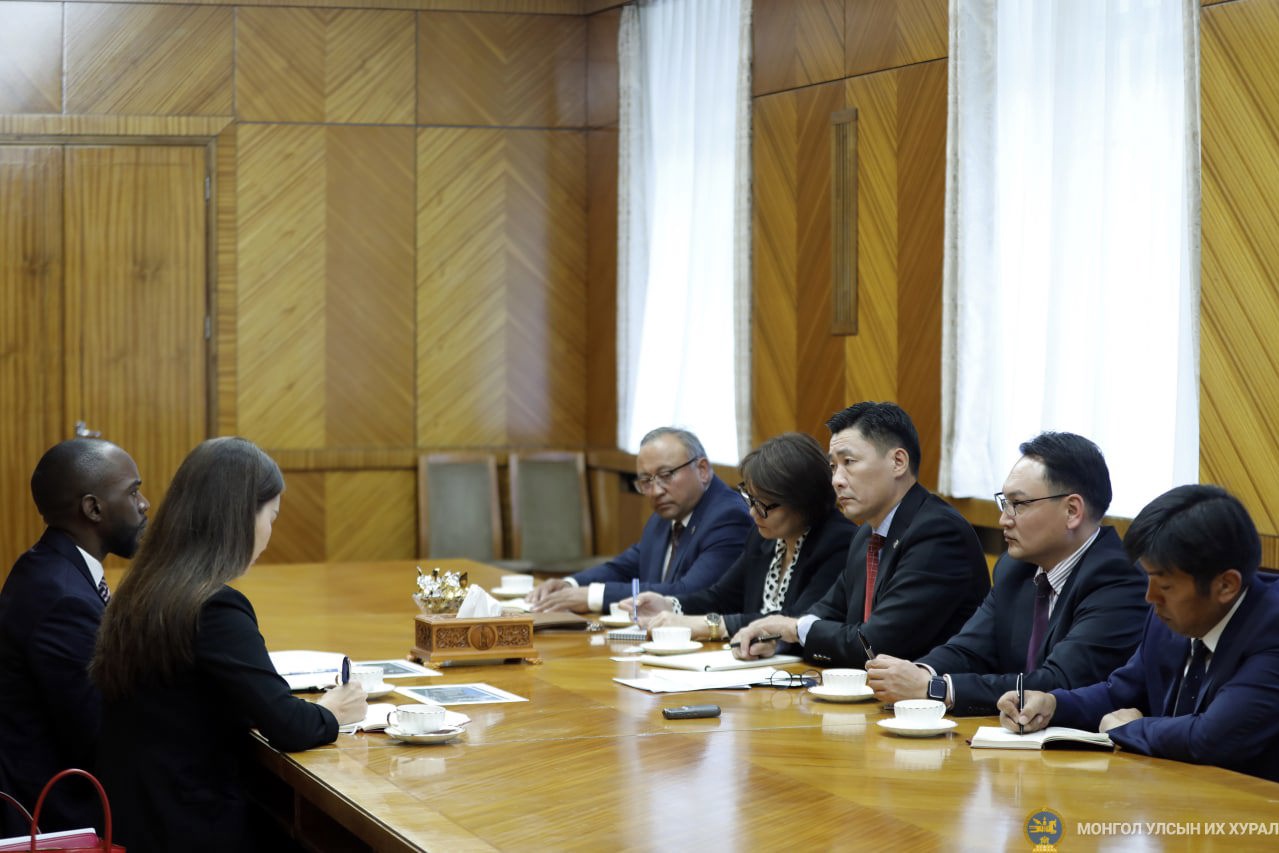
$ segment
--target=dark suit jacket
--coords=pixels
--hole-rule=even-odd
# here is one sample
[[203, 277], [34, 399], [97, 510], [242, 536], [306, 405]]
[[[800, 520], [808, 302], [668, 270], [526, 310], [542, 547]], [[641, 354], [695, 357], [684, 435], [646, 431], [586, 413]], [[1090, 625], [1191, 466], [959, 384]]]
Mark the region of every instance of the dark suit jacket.
[[863, 623], [866, 552], [872, 530], [868, 523], [861, 526], [851, 544], [845, 569], [829, 592], [809, 612], [819, 617], [809, 631], [802, 651], [807, 660], [824, 665], [862, 667], [867, 659], [855, 634], [859, 626], [874, 650], [911, 660], [948, 639], [961, 628], [991, 587], [984, 554], [972, 526], [949, 504], [916, 483], [897, 506], [881, 556], [873, 594], [871, 618]]
[[1103, 716], [1119, 708], [1138, 708], [1144, 717], [1108, 731], [1111, 738], [1126, 750], [1162, 758], [1218, 766], [1279, 782], [1279, 582], [1258, 576], [1248, 588], [1248, 593], [1223, 633], [1209, 663], [1194, 713], [1170, 717], [1189, 652], [1190, 640], [1174, 633], [1150, 610], [1140, 644], [1130, 660], [1103, 682], [1072, 690], [1053, 690], [1058, 706], [1050, 724], [1096, 731]]
[[[708, 588], [678, 597], [684, 613], [695, 614], [718, 612], [723, 616], [725, 628], [730, 636], [750, 622], [764, 615], [761, 610], [766, 575], [773, 558], [776, 540], [763, 538], [755, 527], [748, 535], [744, 549], [736, 561], [721, 578]], [[781, 613], [795, 617], [808, 611], [836, 581], [846, 562], [849, 545], [857, 527], [832, 506], [827, 515], [809, 530], [792, 573]]]
[[571, 576], [581, 585], [599, 582], [605, 583], [604, 606], [631, 596], [631, 579], [639, 577], [642, 590], [679, 597], [707, 587], [721, 577], [741, 552], [744, 540], [752, 527], [746, 502], [714, 475], [707, 489], [692, 512], [689, 523], [683, 534], [666, 582], [661, 582], [662, 568], [672, 523], [654, 514], [647, 521], [639, 541], [613, 560]]
[[[1024, 688], [1043, 691], [1084, 686], [1098, 681], [1129, 658], [1140, 639], [1141, 625], [1146, 611], [1144, 575], [1128, 560], [1118, 535], [1112, 527], [1104, 527], [1069, 576], [1054, 607], [1044, 642], [1037, 654], [1037, 669], [1025, 675]], [[1023, 670], [1033, 621], [1036, 566], [1003, 554], [994, 568], [994, 588], [958, 634], [917, 661], [951, 676], [955, 699], [952, 713], [959, 715], [996, 715], [995, 703], [1002, 694], [1015, 688], [1017, 674]]]
[[[100, 700], [86, 673], [104, 607], [84, 560], [69, 534], [52, 528], [16, 562], [0, 594], [0, 787], [32, 809], [41, 787], [59, 770], [74, 766], [91, 768], [99, 728]], [[67, 783], [55, 788], [41, 817], [41, 828], [50, 831], [94, 825], [101, 812], [96, 795], [86, 796], [80, 785]], [[0, 808], [0, 836], [29, 831], [29, 826], [18, 823], [16, 809]]]
[[105, 701], [98, 767], [114, 813], [119, 840], [131, 852], [251, 850], [244, 795], [239, 783], [240, 765], [248, 760], [249, 727], [256, 727], [278, 750], [295, 751], [334, 741], [338, 722], [327, 709], [293, 696], [270, 662], [251, 604], [242, 593], [225, 586], [205, 603], [200, 615], [193, 666], [177, 675], [169, 684], [146, 683], [124, 698]]

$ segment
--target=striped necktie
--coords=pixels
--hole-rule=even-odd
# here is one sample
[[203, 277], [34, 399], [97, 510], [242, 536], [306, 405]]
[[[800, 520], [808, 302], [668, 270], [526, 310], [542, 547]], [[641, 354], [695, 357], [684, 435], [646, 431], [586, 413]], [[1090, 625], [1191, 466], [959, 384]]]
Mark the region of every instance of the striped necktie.
[[97, 591], [104, 604], [108, 604], [111, 596], [111, 594], [104, 576], [100, 581], [97, 587]]

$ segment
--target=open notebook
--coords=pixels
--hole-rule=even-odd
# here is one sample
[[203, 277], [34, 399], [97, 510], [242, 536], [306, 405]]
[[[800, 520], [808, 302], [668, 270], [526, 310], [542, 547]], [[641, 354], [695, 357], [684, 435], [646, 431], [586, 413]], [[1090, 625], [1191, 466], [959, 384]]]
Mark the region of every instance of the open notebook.
[[1093, 749], [1111, 750], [1115, 746], [1107, 734], [1064, 727], [1049, 727], [1036, 732], [1019, 734], [1000, 727], [983, 726], [978, 728], [970, 742], [971, 748], [1040, 749], [1056, 748]]

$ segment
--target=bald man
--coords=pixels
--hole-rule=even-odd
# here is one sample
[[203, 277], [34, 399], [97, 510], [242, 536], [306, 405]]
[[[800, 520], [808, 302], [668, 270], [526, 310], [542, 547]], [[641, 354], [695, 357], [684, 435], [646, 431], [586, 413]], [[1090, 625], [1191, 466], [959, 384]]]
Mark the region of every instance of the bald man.
[[[129, 558], [136, 552], [150, 505], [140, 491], [141, 479], [133, 459], [118, 446], [100, 439], [75, 438], [53, 446], [39, 461], [30, 482], [34, 501], [47, 526], [40, 540], [17, 560], [0, 594], [0, 788], [33, 810], [40, 789], [59, 769], [92, 764], [99, 723], [100, 701], [86, 673], [99, 624], [110, 594], [101, 567], [107, 553]], [[41, 817], [41, 830], [52, 831], [92, 826], [100, 819], [97, 797], [77, 784], [56, 787]], [[0, 812], [0, 836], [29, 832], [12, 808]]]

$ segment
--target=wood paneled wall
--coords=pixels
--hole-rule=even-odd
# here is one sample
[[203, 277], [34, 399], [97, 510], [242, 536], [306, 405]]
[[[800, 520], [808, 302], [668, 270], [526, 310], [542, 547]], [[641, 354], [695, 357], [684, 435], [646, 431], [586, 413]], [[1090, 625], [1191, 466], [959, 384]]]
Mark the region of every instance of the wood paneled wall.
[[[940, 428], [940, 313], [946, 102], [947, 0], [755, 0], [754, 133], [754, 434], [757, 439], [787, 429], [804, 429], [824, 438], [820, 411], [861, 399], [897, 399], [913, 414], [924, 448], [923, 481], [935, 484]], [[1201, 481], [1220, 483], [1243, 498], [1265, 536], [1265, 565], [1279, 566], [1279, 408], [1269, 392], [1279, 371], [1279, 244], [1269, 236], [1279, 229], [1279, 131], [1279, 60], [1270, 46], [1279, 42], [1279, 0], [1205, 0], [1201, 19], [1202, 153]], [[855, 106], [859, 112], [859, 176], [860, 333], [836, 345], [821, 329], [829, 313], [829, 112]]]
[[[853, 0], [755, 0], [754, 149], [753, 435], [757, 441], [788, 429], [801, 429], [825, 440], [824, 419], [848, 403], [864, 399], [896, 399], [909, 409], [921, 433], [924, 482], [935, 484], [940, 443], [940, 312], [946, 116], [946, 0], [911, 0], [899, 4]], [[857, 224], [859, 332], [851, 337], [831, 333], [831, 114], [849, 108], [857, 108]]]
[[[1201, 413], [1201, 480], [1225, 485], [1244, 501], [1263, 533], [1279, 534], [1279, 406], [1273, 390], [1279, 371], [1279, 243], [1273, 238], [1279, 227], [1279, 58], [1273, 46], [1279, 42], [1279, 0], [1239, 0], [1201, 8], [1202, 207]], [[1279, 541], [1271, 540], [1271, 566], [1279, 565]]]
[[[589, 413], [615, 408], [610, 373], [615, 250], [588, 251], [591, 238], [615, 243], [614, 215], [600, 214], [588, 228], [588, 207], [615, 209], [615, 166], [590, 160], [616, 158], [616, 8], [588, 17], [580, 0], [395, 0], [379, 2], [241, 2], [29, 2], [0, 4], [0, 114], [59, 114], [69, 121], [98, 116], [221, 116], [227, 126], [212, 138], [215, 167], [211, 256], [217, 432], [244, 434], [281, 458], [289, 488], [272, 547], [274, 560], [409, 557], [416, 547], [414, 456], [422, 448], [585, 445]], [[32, 215], [31, 199], [10, 182], [0, 201]], [[612, 446], [614, 429], [597, 413], [590, 432]], [[18, 316], [45, 315], [27, 300]], [[39, 448], [23, 448], [33, 465]]]

